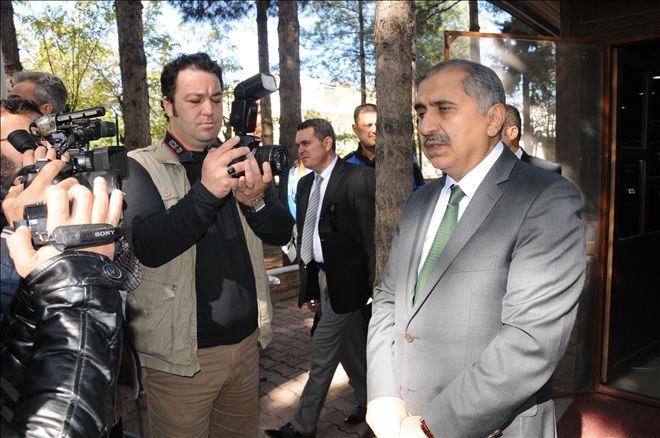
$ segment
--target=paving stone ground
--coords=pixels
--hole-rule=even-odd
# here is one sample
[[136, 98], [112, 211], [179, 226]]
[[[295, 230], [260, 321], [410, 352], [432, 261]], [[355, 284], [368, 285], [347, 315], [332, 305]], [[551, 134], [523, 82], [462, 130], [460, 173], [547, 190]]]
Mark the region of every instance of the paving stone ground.
[[[274, 335], [272, 343], [262, 352], [260, 362], [260, 412], [258, 437], [265, 437], [264, 430], [281, 426], [291, 419], [307, 379], [311, 346], [310, 330], [314, 316], [306, 308], [298, 309], [296, 297], [273, 302], [273, 327]], [[356, 402], [346, 374], [340, 365], [335, 374], [318, 425], [317, 438], [371, 437], [366, 424], [353, 426], [346, 424], [343, 420], [355, 407]], [[138, 437], [138, 413], [127, 388], [121, 387], [124, 429], [130, 434]], [[146, 411], [140, 410], [144, 426], [144, 437], [148, 437], [146, 425]]]

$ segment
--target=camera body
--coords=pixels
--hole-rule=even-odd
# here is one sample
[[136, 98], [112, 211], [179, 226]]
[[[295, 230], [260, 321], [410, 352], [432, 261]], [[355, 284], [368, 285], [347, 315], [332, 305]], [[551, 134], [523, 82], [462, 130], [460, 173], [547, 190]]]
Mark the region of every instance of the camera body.
[[[240, 141], [237, 147], [246, 146], [250, 148], [261, 169], [264, 162], [269, 162], [274, 175], [282, 175], [288, 171], [289, 163], [288, 153], [285, 147], [278, 145], [266, 145], [260, 146], [261, 138], [252, 134], [256, 130], [257, 112], [257, 101], [278, 90], [275, 79], [271, 74], [259, 73], [238, 84], [235, 88], [229, 121], [236, 135], [240, 137]], [[244, 173], [240, 172], [232, 176], [239, 177]], [[242, 161], [240, 159], [233, 162]]]
[[[55, 179], [54, 184], [69, 177], [73, 177], [90, 189], [94, 178], [100, 176], [106, 179], [110, 191], [116, 188], [121, 188], [121, 181], [128, 176], [127, 152], [124, 146], [114, 146], [90, 149], [89, 142], [104, 137], [112, 137], [116, 135], [116, 127], [114, 123], [95, 119], [105, 114], [105, 110], [102, 106], [74, 112], [42, 116], [33, 121], [30, 126], [30, 132], [22, 130], [14, 131], [7, 138], [15, 148], [22, 152], [29, 149], [35, 149], [38, 145], [34, 137], [48, 138], [56, 150], [59, 158], [65, 151], [69, 153], [69, 161], [66, 166]], [[24, 177], [24, 187], [29, 185], [46, 162], [38, 161], [35, 165], [26, 169]]]

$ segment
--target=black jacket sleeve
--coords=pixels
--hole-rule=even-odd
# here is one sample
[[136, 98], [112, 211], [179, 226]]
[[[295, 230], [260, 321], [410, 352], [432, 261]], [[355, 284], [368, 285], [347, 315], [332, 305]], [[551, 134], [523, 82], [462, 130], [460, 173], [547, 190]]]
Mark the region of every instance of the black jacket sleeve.
[[247, 222], [250, 227], [261, 240], [268, 244], [281, 246], [286, 244], [291, 238], [294, 222], [288, 208], [284, 207], [277, 197], [275, 192], [272, 187], [268, 187], [265, 193], [265, 202], [266, 206], [260, 211], [255, 213], [247, 209], [244, 205], [240, 204]]
[[177, 203], [166, 210], [160, 195], [149, 174], [137, 161], [129, 158], [129, 178], [125, 180], [122, 187], [125, 193], [126, 208], [124, 212], [124, 232], [138, 259], [146, 266], [157, 267], [169, 262], [192, 246], [203, 236], [207, 229], [216, 219], [216, 213], [221, 204], [234, 197], [230, 195], [222, 199], [217, 199], [199, 182], [192, 185], [191, 190]]
[[122, 301], [118, 291], [122, 274], [118, 267], [105, 257], [89, 252], [66, 252], [40, 265], [23, 280], [2, 322], [2, 399], [3, 423], [8, 420], [10, 429], [20, 436], [60, 436], [75, 437], [106, 436], [115, 422], [116, 387], [123, 344]]

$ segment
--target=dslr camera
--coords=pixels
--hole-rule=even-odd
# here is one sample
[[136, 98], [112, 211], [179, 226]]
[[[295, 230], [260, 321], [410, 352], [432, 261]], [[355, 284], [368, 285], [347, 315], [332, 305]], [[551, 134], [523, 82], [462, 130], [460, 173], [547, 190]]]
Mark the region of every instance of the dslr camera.
[[[97, 107], [74, 112], [43, 116], [36, 119], [30, 124], [30, 132], [23, 130], [17, 130], [8, 135], [8, 141], [21, 153], [38, 146], [37, 139], [42, 138], [48, 139], [56, 150], [59, 158], [64, 152], [69, 151], [70, 158], [67, 165], [54, 181], [56, 183], [69, 177], [73, 177], [86, 187], [91, 188], [91, 181], [98, 176], [102, 176], [108, 183], [109, 190], [121, 187], [121, 181], [127, 177], [127, 152], [124, 146], [114, 146], [90, 149], [89, 142], [104, 137], [112, 137], [116, 135], [116, 127], [114, 123], [95, 119], [104, 115], [106, 110], [102, 107]], [[47, 161], [39, 161], [33, 166], [29, 166], [23, 169], [24, 185], [28, 186], [41, 168], [45, 165]]]
[[[278, 90], [275, 79], [271, 74], [260, 73], [245, 80], [237, 85], [234, 90], [234, 100], [232, 104], [229, 120], [235, 135], [240, 136], [240, 142], [236, 147], [245, 146], [249, 147], [258, 163], [261, 171], [264, 162], [269, 162], [274, 175], [282, 175], [288, 171], [289, 159], [287, 149], [280, 145], [266, 145], [260, 146], [261, 138], [253, 134], [256, 128], [257, 114], [257, 101]], [[243, 176], [243, 171], [231, 176], [238, 177]], [[244, 160], [243, 156], [232, 163]]]

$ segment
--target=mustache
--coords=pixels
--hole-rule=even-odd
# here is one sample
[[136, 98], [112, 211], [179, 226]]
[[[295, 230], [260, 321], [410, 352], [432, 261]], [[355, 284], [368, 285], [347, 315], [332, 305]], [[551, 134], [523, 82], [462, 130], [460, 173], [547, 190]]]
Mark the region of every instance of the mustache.
[[427, 142], [437, 142], [448, 145], [452, 145], [451, 144], [450, 138], [446, 135], [440, 134], [431, 134], [433, 135], [422, 136], [422, 141], [424, 145], [425, 146]]

